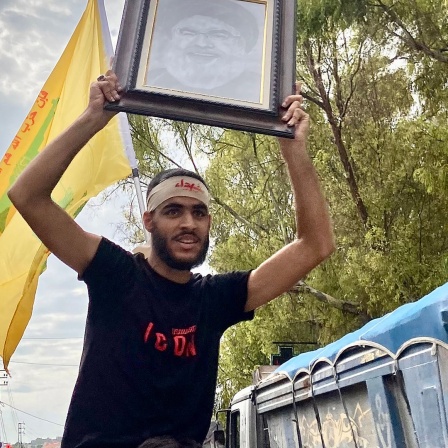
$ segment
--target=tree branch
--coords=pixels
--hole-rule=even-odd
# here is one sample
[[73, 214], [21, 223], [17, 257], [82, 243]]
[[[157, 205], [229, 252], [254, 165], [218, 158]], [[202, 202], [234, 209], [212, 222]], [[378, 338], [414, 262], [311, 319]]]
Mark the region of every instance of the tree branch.
[[361, 317], [362, 320], [367, 322], [371, 317], [367, 314], [359, 309], [359, 305], [355, 302], [341, 300], [333, 297], [321, 291], [315, 289], [308, 285], [303, 281], [299, 281], [291, 290], [291, 291], [299, 293], [309, 293], [318, 300], [329, 305], [346, 313], [353, 314], [357, 316]]
[[384, 4], [381, 0], [378, 0], [378, 5], [372, 4], [372, 6], [376, 6], [383, 10], [387, 14], [391, 20], [398, 28], [402, 30], [403, 34], [396, 34], [398, 38], [402, 40], [407, 46], [414, 50], [421, 51], [426, 55], [440, 62], [448, 63], [448, 57], [443, 54], [443, 51], [439, 50], [434, 50], [429, 47], [422, 41], [417, 40], [406, 27], [396, 12], [393, 8], [389, 6]]
[[311, 42], [307, 40], [304, 45], [308, 61], [308, 68], [320, 93], [323, 105], [323, 109], [326, 115], [334, 137], [336, 147], [345, 172], [346, 177], [351, 195], [356, 207], [359, 216], [364, 227], [368, 228], [368, 212], [360, 194], [353, 167], [350, 161], [348, 153], [342, 138], [342, 134], [340, 126], [340, 121], [335, 117], [329, 96], [326, 91], [322, 76], [321, 69], [316, 67], [311, 46]]
[[261, 231], [268, 233], [268, 229], [260, 225], [256, 224], [254, 224], [249, 221], [244, 217], [239, 214], [232, 208], [217, 197], [213, 195], [212, 194], [212, 199], [214, 202], [222, 207], [236, 219], [252, 230], [257, 234], [260, 234], [260, 230]]
[[[280, 208], [276, 197], [271, 187], [269, 180], [269, 176], [264, 168], [261, 164], [258, 155], [256, 139], [256, 134], [251, 134], [251, 139], [254, 155], [259, 168], [262, 172], [264, 176], [268, 178], [268, 180], [266, 183], [266, 187], [268, 191], [278, 217], [282, 216], [281, 215]], [[289, 244], [291, 241], [289, 240], [287, 231], [285, 227], [282, 219], [279, 219], [278, 222], [282, 233], [283, 241], [285, 245]]]

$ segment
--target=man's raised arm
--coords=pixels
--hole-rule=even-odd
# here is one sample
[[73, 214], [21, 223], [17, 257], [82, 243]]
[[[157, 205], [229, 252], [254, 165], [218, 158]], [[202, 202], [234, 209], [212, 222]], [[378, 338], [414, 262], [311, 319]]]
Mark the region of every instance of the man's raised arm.
[[248, 297], [245, 310], [250, 311], [266, 303], [291, 289], [299, 280], [303, 278], [315, 267], [330, 255], [335, 249], [332, 226], [327, 205], [321, 190], [316, 172], [306, 149], [309, 126], [309, 117], [300, 107], [302, 99], [301, 94], [286, 97], [283, 106], [288, 109], [283, 118], [290, 126], [295, 126], [295, 139], [279, 139], [280, 149], [287, 166], [295, 201], [297, 232], [297, 239], [284, 247], [272, 256], [251, 273], [248, 284]]
[[8, 195], [13, 204], [46, 247], [65, 263], [81, 275], [95, 254], [100, 240], [99, 236], [87, 233], [61, 208], [51, 198], [51, 193], [74, 158], [86, 143], [100, 130], [107, 124], [115, 113], [104, 111], [105, 100], [114, 101], [118, 99], [120, 89], [115, 74], [108, 72], [106, 77], [91, 85], [89, 105], [73, 124], [48, 145], [27, 167], [8, 191]]

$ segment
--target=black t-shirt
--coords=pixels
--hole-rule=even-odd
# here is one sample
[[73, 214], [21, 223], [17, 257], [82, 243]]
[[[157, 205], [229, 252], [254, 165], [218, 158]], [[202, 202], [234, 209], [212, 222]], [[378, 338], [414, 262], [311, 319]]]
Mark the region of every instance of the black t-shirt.
[[141, 254], [133, 255], [103, 237], [96, 254], [83, 276], [89, 290], [89, 303], [84, 344], [79, 373], [68, 412], [61, 448], [94, 447], [106, 447], [135, 448], [147, 438], [160, 435], [186, 436], [202, 443], [210, 423], [215, 391], [220, 338], [228, 327], [240, 321], [252, 319], [253, 313], [243, 312], [247, 297], [248, 271], [211, 276], [193, 275], [187, 284], [175, 283], [157, 274], [149, 265]]

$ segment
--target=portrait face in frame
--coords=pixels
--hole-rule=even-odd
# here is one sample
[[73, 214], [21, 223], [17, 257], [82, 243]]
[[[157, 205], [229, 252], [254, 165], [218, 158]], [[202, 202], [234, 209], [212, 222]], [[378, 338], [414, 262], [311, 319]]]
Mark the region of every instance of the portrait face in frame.
[[152, 22], [148, 29], [146, 38], [150, 41], [147, 54], [141, 56], [146, 58], [146, 64], [142, 64], [144, 71], [141, 75], [143, 88], [156, 92], [173, 92], [177, 95], [195, 95], [208, 97], [214, 101], [247, 103], [252, 106], [263, 105], [265, 85], [269, 83], [269, 71], [264, 72], [265, 58], [267, 14], [267, 4], [262, 1], [240, 0], [158, 0], [151, 3], [152, 7], [149, 18]]
[[282, 119], [284, 98], [295, 91], [296, 15], [296, 0], [126, 0], [114, 61], [113, 68], [123, 88], [119, 100], [105, 105], [106, 109], [207, 125], [290, 138], [294, 138], [294, 132]]

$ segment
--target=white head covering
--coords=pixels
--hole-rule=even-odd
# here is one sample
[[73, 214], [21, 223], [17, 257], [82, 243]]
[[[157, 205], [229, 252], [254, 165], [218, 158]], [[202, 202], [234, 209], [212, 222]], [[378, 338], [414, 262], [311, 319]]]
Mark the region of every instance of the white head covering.
[[186, 197], [191, 197], [203, 202], [208, 208], [210, 200], [210, 195], [204, 183], [197, 179], [187, 176], [174, 176], [163, 181], [151, 190], [147, 202], [147, 210], [152, 211], [165, 201], [173, 197], [179, 196]]

